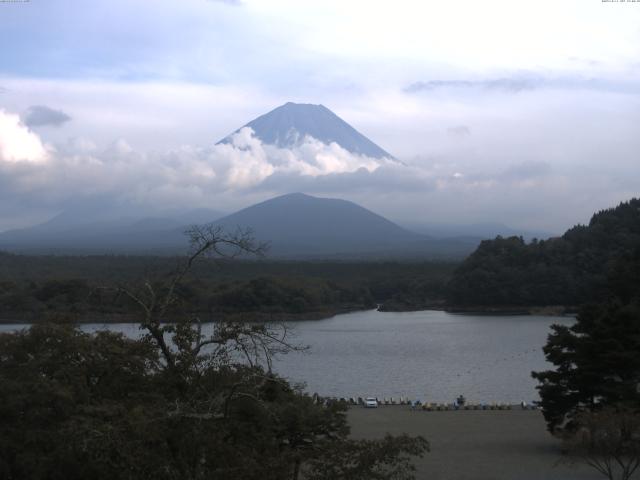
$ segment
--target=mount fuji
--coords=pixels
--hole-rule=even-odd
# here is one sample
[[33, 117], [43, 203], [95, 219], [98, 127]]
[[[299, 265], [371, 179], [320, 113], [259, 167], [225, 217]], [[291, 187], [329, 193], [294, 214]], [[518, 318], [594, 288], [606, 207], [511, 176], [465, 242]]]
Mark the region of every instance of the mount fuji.
[[[228, 229], [240, 227], [253, 229], [259, 241], [268, 241], [271, 245], [270, 255], [277, 258], [462, 258], [474, 249], [481, 239], [469, 237], [437, 238], [403, 228], [383, 217], [354, 203], [340, 199], [322, 198], [296, 193], [279, 196], [251, 206], [227, 216], [209, 209], [178, 212], [161, 211], [153, 215], [136, 215], [134, 211], [113, 211], [102, 201], [92, 204], [83, 203], [39, 225], [0, 233], [0, 249], [23, 252], [52, 253], [135, 253], [174, 254], [184, 250], [186, 240], [183, 233], [188, 224], [213, 222]], [[326, 144], [336, 144], [353, 154], [380, 160], [400, 161], [367, 138], [323, 105], [299, 104], [289, 102], [253, 120], [246, 124], [263, 143], [281, 148], [292, 148], [311, 137]], [[233, 134], [217, 143], [231, 143]]]
[[[234, 132], [236, 133], [245, 127], [250, 127], [256, 137], [266, 144], [273, 145], [283, 148], [290, 148], [299, 144], [307, 137], [311, 137], [326, 144], [335, 143], [351, 153], [378, 159], [386, 158], [395, 159], [392, 155], [374, 143], [323, 105], [303, 104], [288, 102], [263, 115], [256, 118]], [[217, 143], [230, 143], [232, 134]]]

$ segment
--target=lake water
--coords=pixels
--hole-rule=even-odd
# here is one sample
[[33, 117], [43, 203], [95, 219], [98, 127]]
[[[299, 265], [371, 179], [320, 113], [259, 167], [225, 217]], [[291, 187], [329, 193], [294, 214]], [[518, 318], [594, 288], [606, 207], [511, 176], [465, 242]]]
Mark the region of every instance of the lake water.
[[[571, 325], [574, 320], [569, 317], [460, 315], [436, 311], [404, 312], [400, 313], [367, 311], [340, 315], [328, 319], [315, 321], [286, 322], [293, 333], [293, 342], [311, 347], [304, 353], [291, 353], [281, 357], [274, 363], [274, 369], [294, 382], [306, 381], [308, 392], [316, 392], [326, 396], [346, 397], [357, 396], [397, 397], [402, 396], [435, 402], [451, 401], [461, 393], [471, 402], [501, 402], [518, 403], [523, 400], [530, 401], [538, 398], [530, 371], [550, 368], [541, 351], [552, 323]], [[87, 331], [105, 328], [121, 331], [132, 337], [139, 335], [138, 326], [131, 324], [88, 324], [81, 327]], [[24, 326], [0, 324], [0, 331], [14, 330]]]

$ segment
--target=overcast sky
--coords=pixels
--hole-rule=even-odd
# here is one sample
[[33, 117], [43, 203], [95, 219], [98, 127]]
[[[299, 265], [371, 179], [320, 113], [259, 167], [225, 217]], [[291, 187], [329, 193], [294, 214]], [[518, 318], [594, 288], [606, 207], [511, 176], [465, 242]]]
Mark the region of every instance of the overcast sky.
[[[0, 231], [40, 221], [77, 203], [96, 199], [121, 205], [207, 207], [226, 212], [292, 190], [353, 200], [396, 221], [470, 223], [497, 221], [514, 227], [560, 232], [578, 222], [587, 222], [592, 212], [640, 194], [640, 2], [605, 2], [598, 0], [333, 1], [267, 0], [120, 0], [81, 2], [74, 0], [34, 0], [24, 3], [0, 3], [0, 148]], [[257, 116], [287, 101], [323, 104], [406, 164], [402, 165], [353, 156], [333, 146], [309, 142], [287, 153], [261, 144], [245, 131], [232, 146], [214, 147], [215, 142]]]

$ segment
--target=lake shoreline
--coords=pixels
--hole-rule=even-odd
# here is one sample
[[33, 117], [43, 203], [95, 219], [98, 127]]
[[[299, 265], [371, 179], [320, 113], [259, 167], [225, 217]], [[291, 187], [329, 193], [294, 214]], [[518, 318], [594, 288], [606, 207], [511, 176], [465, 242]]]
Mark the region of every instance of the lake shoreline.
[[[218, 321], [241, 322], [254, 322], [275, 323], [305, 321], [316, 321], [328, 319], [342, 314], [372, 311], [395, 313], [430, 311], [436, 311], [459, 315], [482, 316], [545, 316], [574, 317], [577, 313], [578, 307], [556, 306], [532, 306], [524, 307], [502, 306], [447, 306], [440, 304], [408, 308], [379, 304], [377, 308], [363, 308], [359, 306], [335, 308], [299, 313], [277, 312], [244, 312], [228, 313], [190, 312], [185, 316], [192, 317], [199, 317], [203, 323], [210, 323]], [[27, 316], [10, 316], [0, 317], [0, 325], [15, 324], [27, 325], [50, 322], [57, 323], [88, 324], [133, 324], [140, 323], [140, 316], [136, 314], [124, 313], [111, 313], [105, 314], [93, 313], [83, 314], [64, 312], [53, 314], [49, 312], [44, 315], [44, 321], [41, 317]], [[177, 316], [165, 322], [172, 323], [178, 320]]]
[[442, 311], [448, 313], [465, 315], [518, 316], [522, 315], [551, 316], [575, 316], [580, 308], [573, 306], [552, 305], [532, 306], [502, 306], [498, 305], [484, 306], [467, 306], [445, 305], [439, 303], [437, 304], [425, 305], [418, 307], [395, 305], [389, 305], [381, 304], [378, 310], [382, 312], [407, 312], [424, 311], [428, 310], [433, 311]]
[[[252, 322], [279, 323], [293, 321], [312, 321], [328, 319], [337, 315], [374, 310], [373, 308], [364, 309], [359, 306], [354, 308], [345, 307], [299, 313], [275, 312], [243, 312], [231, 313], [189, 312], [181, 317], [200, 318], [203, 323], [211, 323], [219, 321], [238, 322]], [[140, 324], [141, 316], [137, 314], [123, 313], [110, 313], [106, 314], [92, 313], [82, 314], [65, 312], [61, 312], [54, 315], [50, 313], [45, 314], [41, 317], [29, 316], [10, 316], [0, 317], [0, 325], [14, 324], [27, 325], [50, 322], [54, 323], [89, 324]], [[167, 319], [164, 323], [174, 323], [179, 319], [178, 315]]]

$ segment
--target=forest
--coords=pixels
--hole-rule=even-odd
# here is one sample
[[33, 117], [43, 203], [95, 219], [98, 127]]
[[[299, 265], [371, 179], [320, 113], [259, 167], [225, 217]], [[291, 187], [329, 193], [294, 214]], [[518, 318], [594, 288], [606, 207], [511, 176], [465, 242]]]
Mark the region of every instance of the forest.
[[586, 303], [605, 300], [612, 294], [612, 285], [625, 282], [625, 276], [632, 274], [628, 270], [629, 260], [638, 257], [640, 246], [640, 199], [632, 199], [613, 208], [600, 211], [593, 215], [588, 225], [577, 225], [560, 237], [526, 242], [520, 237], [498, 238], [485, 241], [456, 269], [447, 285], [447, 304], [454, 305], [491, 306], [495, 305], [516, 306], [553, 305], [576, 306]]
[[[266, 320], [305, 319], [321, 318], [342, 312], [374, 308], [378, 305], [403, 310], [442, 305], [445, 295], [445, 286], [457, 264], [450, 262], [325, 262], [204, 259], [193, 268], [192, 276], [182, 284], [178, 293], [182, 304], [174, 312], [185, 308], [204, 319]], [[122, 287], [139, 280], [160, 281], [173, 271], [181, 258], [145, 256], [31, 256], [1, 253], [0, 260], [0, 318], [4, 321], [38, 322], [63, 317], [77, 322], [93, 321], [126, 321], [135, 309], [131, 300], [117, 293]]]
[[[521, 237], [500, 237], [482, 242], [475, 252], [460, 264], [450, 261], [277, 261], [262, 259], [204, 259], [194, 267], [191, 277], [181, 284], [174, 313], [186, 310], [202, 319], [265, 320], [317, 319], [348, 311], [377, 308], [389, 311], [418, 310], [427, 308], [476, 309], [561, 306], [571, 310], [585, 303], [602, 301], [611, 296], [612, 288], [623, 288], [632, 272], [628, 268], [640, 254], [640, 199], [632, 200], [594, 214], [588, 225], [576, 225], [560, 237], [527, 242]], [[130, 299], [121, 294], [122, 288], [141, 279], [152, 283], [162, 281], [181, 262], [181, 257], [105, 255], [87, 256], [23, 255], [0, 252], [0, 322], [38, 322], [64, 319], [77, 322], [129, 321], [136, 307]]]

